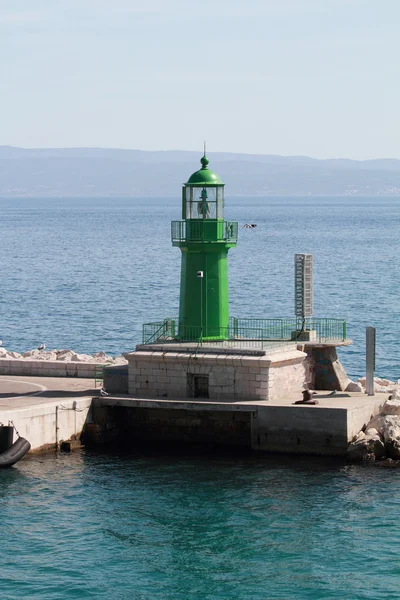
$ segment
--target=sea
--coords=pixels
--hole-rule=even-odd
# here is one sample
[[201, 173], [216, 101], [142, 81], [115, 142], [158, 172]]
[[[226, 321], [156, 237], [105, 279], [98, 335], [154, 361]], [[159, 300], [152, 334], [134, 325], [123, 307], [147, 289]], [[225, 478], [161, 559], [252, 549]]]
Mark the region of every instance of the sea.
[[[203, 600], [400, 599], [400, 578], [398, 518], [400, 510], [400, 470], [348, 465], [340, 460], [264, 455], [164, 447], [132, 450], [129, 454], [115, 449], [27, 457], [11, 469], [0, 471], [0, 599], [29, 599]], [[178, 314], [180, 251], [170, 243], [170, 221], [180, 219], [180, 199], [176, 198], [0, 198], [0, 233], [2, 256], [0, 263], [0, 336], [6, 349], [22, 352], [45, 342], [48, 349], [68, 348], [89, 354], [101, 350], [116, 355], [133, 349], [140, 340], [142, 323]], [[354, 343], [339, 354], [350, 377], [356, 379], [365, 373], [365, 326], [377, 327], [376, 374], [396, 381], [400, 376], [398, 339], [400, 333], [398, 289], [400, 278], [400, 198], [261, 198], [226, 197], [225, 218], [240, 222], [239, 244], [229, 252], [230, 314], [239, 317], [291, 317], [294, 313], [294, 253], [305, 252], [314, 254], [314, 316], [346, 319], [348, 335]], [[257, 223], [256, 229], [242, 228], [245, 223]]]

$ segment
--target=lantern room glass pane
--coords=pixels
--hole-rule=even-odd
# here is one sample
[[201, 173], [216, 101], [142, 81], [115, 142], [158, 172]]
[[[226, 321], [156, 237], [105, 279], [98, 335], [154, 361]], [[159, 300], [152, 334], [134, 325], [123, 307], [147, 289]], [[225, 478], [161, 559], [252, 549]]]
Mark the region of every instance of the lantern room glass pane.
[[186, 219], [212, 219], [223, 218], [223, 188], [218, 186], [194, 187], [187, 186], [185, 189], [186, 213]]

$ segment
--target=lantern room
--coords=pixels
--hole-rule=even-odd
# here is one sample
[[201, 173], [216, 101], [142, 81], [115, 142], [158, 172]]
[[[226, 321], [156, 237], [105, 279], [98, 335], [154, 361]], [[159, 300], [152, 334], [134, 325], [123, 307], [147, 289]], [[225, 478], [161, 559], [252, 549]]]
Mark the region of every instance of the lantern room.
[[186, 220], [203, 220], [207, 219], [220, 220], [224, 220], [224, 184], [218, 175], [212, 171], [208, 169], [209, 161], [205, 155], [201, 159], [201, 169], [192, 174], [187, 183], [184, 185], [182, 193], [182, 218]]

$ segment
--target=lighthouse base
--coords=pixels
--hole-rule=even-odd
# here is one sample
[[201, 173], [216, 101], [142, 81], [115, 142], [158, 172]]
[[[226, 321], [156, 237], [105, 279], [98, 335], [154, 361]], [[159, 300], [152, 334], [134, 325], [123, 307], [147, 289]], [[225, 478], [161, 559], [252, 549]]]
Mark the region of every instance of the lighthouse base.
[[277, 342], [264, 349], [228, 348], [206, 344], [200, 347], [192, 343], [170, 344], [139, 345], [135, 352], [124, 354], [128, 361], [128, 387], [130, 395], [143, 397], [178, 398], [194, 398], [233, 402], [238, 401], [273, 400], [295, 393], [301, 394], [307, 378], [306, 353], [298, 350], [295, 343], [283, 343]]

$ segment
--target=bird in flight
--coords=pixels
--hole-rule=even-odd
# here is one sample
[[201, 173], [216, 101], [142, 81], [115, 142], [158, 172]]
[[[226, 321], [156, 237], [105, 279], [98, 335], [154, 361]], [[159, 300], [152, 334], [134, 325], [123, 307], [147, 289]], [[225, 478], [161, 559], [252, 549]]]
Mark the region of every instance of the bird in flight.
[[257, 224], [253, 223], [247, 223], [243, 225], [243, 228], [250, 229], [255, 229], [257, 226]]

